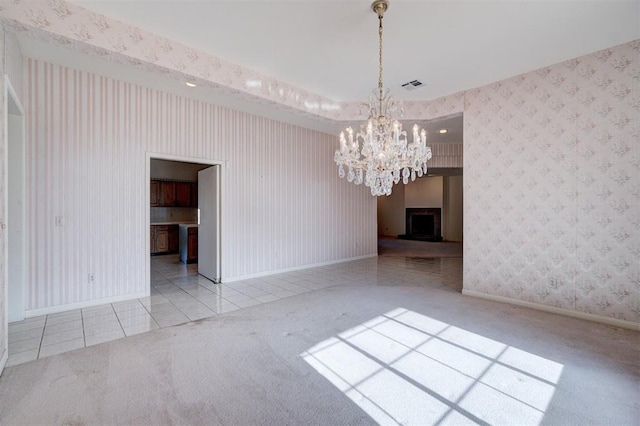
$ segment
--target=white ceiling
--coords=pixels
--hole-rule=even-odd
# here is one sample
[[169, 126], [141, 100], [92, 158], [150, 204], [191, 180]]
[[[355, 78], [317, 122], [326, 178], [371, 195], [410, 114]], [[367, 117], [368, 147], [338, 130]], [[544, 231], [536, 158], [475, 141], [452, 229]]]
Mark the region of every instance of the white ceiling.
[[[640, 0], [589, 0], [491, 1], [472, 0], [426, 1], [392, 0], [384, 19], [384, 81], [397, 98], [405, 100], [427, 100], [486, 84], [632, 40], [640, 38]], [[314, 0], [269, 1], [223, 0], [190, 1], [168, 0], [72, 0], [78, 5], [180, 42], [337, 101], [364, 100], [377, 82], [377, 17], [371, 10], [369, 0], [318, 1]], [[401, 88], [401, 84], [414, 79], [424, 81], [425, 87], [409, 92]]]

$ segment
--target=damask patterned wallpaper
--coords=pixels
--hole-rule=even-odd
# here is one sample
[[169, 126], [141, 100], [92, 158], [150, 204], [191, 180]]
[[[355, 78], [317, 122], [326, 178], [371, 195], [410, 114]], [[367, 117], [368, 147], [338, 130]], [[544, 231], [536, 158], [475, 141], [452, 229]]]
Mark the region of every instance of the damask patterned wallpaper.
[[466, 92], [464, 122], [464, 195], [465, 247], [464, 290], [640, 323], [640, 40], [626, 44]]

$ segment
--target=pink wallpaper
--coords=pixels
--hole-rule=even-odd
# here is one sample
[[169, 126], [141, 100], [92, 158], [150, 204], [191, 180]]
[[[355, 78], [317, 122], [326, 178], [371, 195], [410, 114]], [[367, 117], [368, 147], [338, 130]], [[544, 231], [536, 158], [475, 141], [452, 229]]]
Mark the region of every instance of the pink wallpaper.
[[432, 158], [428, 163], [429, 168], [463, 168], [463, 144], [459, 144], [428, 144], [432, 151]]
[[[149, 211], [146, 195], [145, 165], [147, 151], [228, 162], [223, 169], [222, 234], [222, 272], [225, 279], [376, 253], [375, 202], [363, 187], [356, 187], [338, 178], [333, 159], [335, 136], [318, 132], [28, 58], [26, 62], [25, 103], [27, 118], [28, 269], [27, 310], [145, 292], [145, 264], [148, 234], [145, 224]], [[96, 285], [88, 285], [87, 275], [91, 272], [96, 274]], [[55, 226], [54, 216], [64, 216], [64, 227]]]
[[466, 92], [464, 122], [464, 202], [465, 239], [464, 288], [472, 291], [639, 323], [640, 319], [640, 73], [640, 40]]
[[[338, 182], [332, 163], [311, 160], [333, 157], [335, 137], [45, 63], [30, 60], [21, 91], [28, 109], [30, 223], [30, 309], [137, 292], [142, 289], [140, 264], [146, 233], [141, 198], [144, 194], [142, 158], [149, 151], [229, 161], [224, 178], [227, 192], [224, 241], [231, 254], [223, 259], [223, 271], [235, 276], [375, 252], [375, 202], [359, 189]], [[639, 161], [638, 41], [437, 100], [405, 103], [406, 119], [428, 119], [464, 112], [465, 290], [640, 323]], [[352, 120], [360, 118], [359, 102], [335, 104], [314, 94], [60, 0], [44, 2], [2, 1], [2, 22], [9, 30], [130, 65], [182, 79], [187, 75], [231, 93], [324, 120]], [[89, 288], [84, 282], [89, 271], [97, 273], [98, 285]], [[65, 227], [53, 227], [53, 216], [65, 215]], [[247, 78], [264, 82], [260, 88], [246, 88]]]
[[[33, 259], [29, 305], [30, 309], [141, 291], [142, 270], [134, 266], [142, 262], [144, 222], [140, 198], [144, 195], [142, 160], [145, 150], [229, 161], [225, 174], [228, 195], [223, 243], [232, 255], [223, 258], [223, 269], [232, 277], [375, 252], [375, 200], [336, 179], [334, 165], [310, 160], [331, 157], [336, 137], [33, 60], [28, 64], [29, 121], [31, 202], [38, 206], [32, 218], [30, 248]], [[639, 312], [638, 231], [638, 127], [632, 118], [637, 112], [637, 43], [632, 43], [463, 93], [464, 103], [458, 95], [439, 101], [427, 114], [464, 105], [465, 290], [635, 322]], [[109, 284], [90, 288], [84, 282], [89, 270]], [[53, 228], [51, 218], [59, 213], [67, 217], [65, 229]], [[336, 230], [325, 237], [323, 229]], [[121, 241], [129, 241], [124, 253]], [[456, 152], [449, 159], [460, 160]]]
[[[3, 224], [5, 221], [6, 207], [5, 202], [6, 198], [5, 165], [6, 161], [5, 142], [6, 107], [5, 84], [4, 78], [5, 70], [5, 48], [0, 48], [0, 93], [3, 95], [0, 103], [0, 136], [3, 140], [0, 144], [0, 218]], [[8, 336], [7, 332], [6, 315], [6, 290], [5, 286], [6, 270], [7, 265], [5, 264], [6, 236], [4, 229], [0, 229], [0, 296], [0, 336], [0, 372], [6, 361], [7, 351], [7, 340]], [[0, 23], [0, 45], [4, 47], [5, 37], [5, 33]]]
[[[61, 0], [50, 1], [12, 0], [0, 2], [1, 18], [11, 30], [46, 42], [64, 46], [78, 51], [181, 80], [191, 79], [197, 81], [200, 86], [216, 87], [226, 93], [242, 97], [280, 109], [285, 109], [323, 121], [338, 120], [359, 120], [364, 118], [360, 101], [348, 102], [337, 102], [293, 85], [180, 43], [113, 19]], [[463, 108], [464, 94], [462, 92], [431, 101], [415, 101], [404, 103], [404, 118], [408, 120], [436, 118], [459, 112]], [[261, 82], [257, 85], [248, 85], [247, 81]]]
[[[13, 31], [29, 35], [34, 38], [68, 47], [82, 52], [183, 80], [187, 78], [198, 81], [200, 86], [207, 85], [223, 89], [228, 93], [269, 104], [275, 107], [291, 109], [300, 113], [329, 118], [340, 111], [335, 109], [338, 105], [333, 101], [274, 78], [166, 38], [61, 0], [49, 1], [16, 0], [1, 2], [0, 9], [5, 24]], [[247, 86], [248, 80], [262, 82], [259, 87]]]

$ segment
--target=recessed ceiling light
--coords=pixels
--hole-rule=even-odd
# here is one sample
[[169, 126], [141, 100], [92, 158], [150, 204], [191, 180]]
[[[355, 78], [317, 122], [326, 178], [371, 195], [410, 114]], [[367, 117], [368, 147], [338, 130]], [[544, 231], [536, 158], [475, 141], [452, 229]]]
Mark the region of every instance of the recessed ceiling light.
[[440, 129], [438, 132], [441, 134], [446, 134], [448, 131], [448, 129]]
[[186, 86], [191, 87], [196, 87], [196, 84], [195, 84], [191, 82], [186, 82], [186, 84], [185, 82]]

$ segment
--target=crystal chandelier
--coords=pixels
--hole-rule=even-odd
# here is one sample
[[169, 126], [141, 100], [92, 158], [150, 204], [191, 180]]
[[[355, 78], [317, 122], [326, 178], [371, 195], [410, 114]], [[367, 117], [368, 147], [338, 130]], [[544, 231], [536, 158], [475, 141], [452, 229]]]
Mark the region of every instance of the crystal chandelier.
[[340, 133], [340, 148], [336, 150], [334, 160], [337, 164], [339, 176], [358, 185], [363, 183], [370, 188], [372, 196], [391, 195], [393, 184], [397, 184], [402, 176], [403, 183], [407, 184], [409, 179], [414, 180], [427, 172], [427, 162], [432, 156], [431, 149], [426, 145], [427, 133], [425, 129], [420, 129], [416, 123], [413, 127], [413, 143], [408, 142], [407, 132], [402, 130], [402, 124], [390, 113], [402, 108], [390, 93], [389, 89], [383, 87], [382, 76], [382, 56], [383, 16], [388, 7], [388, 0], [377, 0], [372, 3], [372, 9], [378, 15], [379, 25], [379, 70], [378, 87], [372, 91], [368, 102], [369, 117], [366, 123], [361, 124], [357, 133], [350, 127]]

